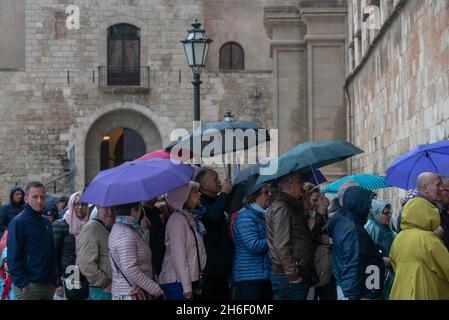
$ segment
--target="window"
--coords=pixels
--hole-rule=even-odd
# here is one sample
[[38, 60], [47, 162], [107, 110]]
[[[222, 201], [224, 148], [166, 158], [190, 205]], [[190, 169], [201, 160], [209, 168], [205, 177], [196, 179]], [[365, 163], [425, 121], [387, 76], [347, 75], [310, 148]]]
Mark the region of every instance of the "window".
[[108, 85], [121, 85], [136, 86], [140, 85], [140, 29], [130, 24], [121, 23], [108, 28], [107, 39], [107, 79]]
[[238, 44], [234, 42], [228, 42], [223, 45], [220, 50], [219, 57], [219, 70], [244, 70], [244, 53], [242, 47]]
[[[7, 71], [24, 70], [25, 68], [25, 0], [0, 0], [0, 7], [0, 71], [7, 70]], [[35, 13], [29, 14], [33, 17]]]

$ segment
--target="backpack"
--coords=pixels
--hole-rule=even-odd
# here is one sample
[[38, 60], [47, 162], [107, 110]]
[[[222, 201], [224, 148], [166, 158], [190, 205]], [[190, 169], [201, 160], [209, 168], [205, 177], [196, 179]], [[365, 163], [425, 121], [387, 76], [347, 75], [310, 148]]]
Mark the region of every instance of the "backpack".
[[[65, 295], [68, 300], [85, 300], [89, 298], [89, 282], [85, 277], [80, 271], [78, 266], [73, 265], [70, 273], [65, 272], [63, 276], [64, 286], [64, 291]], [[79, 279], [78, 277], [79, 274]]]

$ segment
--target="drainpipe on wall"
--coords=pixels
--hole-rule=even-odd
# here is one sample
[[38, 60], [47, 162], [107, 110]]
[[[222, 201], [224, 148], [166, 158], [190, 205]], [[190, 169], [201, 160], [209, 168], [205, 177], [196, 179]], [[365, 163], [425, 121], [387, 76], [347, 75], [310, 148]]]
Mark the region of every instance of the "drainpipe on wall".
[[[351, 143], [353, 143], [352, 134], [352, 121], [353, 117], [352, 112], [352, 104], [351, 97], [349, 93], [349, 84], [345, 83], [344, 90], [346, 96], [347, 106], [347, 141]], [[351, 159], [347, 162], [349, 163], [348, 168], [349, 174], [352, 174], [352, 161]]]

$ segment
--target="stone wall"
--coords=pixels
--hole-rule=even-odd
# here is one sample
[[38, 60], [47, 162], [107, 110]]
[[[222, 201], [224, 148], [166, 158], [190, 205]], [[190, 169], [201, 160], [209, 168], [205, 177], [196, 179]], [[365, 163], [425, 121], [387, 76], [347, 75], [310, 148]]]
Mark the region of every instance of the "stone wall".
[[[124, 1], [36, 1], [26, 0], [25, 5], [25, 71], [2, 71], [0, 79], [0, 117], [2, 121], [0, 128], [0, 199], [7, 201], [8, 188], [16, 183], [23, 185], [31, 179], [48, 181], [64, 172], [63, 162], [67, 160], [70, 149], [75, 147], [76, 187], [80, 190], [84, 185], [92, 149], [86, 140], [91, 128], [98, 137], [124, 124], [120, 120], [104, 121], [114, 112], [122, 112], [127, 115], [122, 120], [130, 124], [130, 113], [136, 120], [136, 127], [145, 124], [152, 127], [139, 130], [143, 137], [153, 130], [156, 134], [155, 142], [148, 142], [147, 150], [167, 144], [171, 130], [177, 127], [191, 129], [193, 116], [193, 98], [192, 75], [186, 64], [184, 52], [179, 41], [185, 38], [191, 23], [197, 18], [202, 22], [208, 19], [204, 14], [204, 2], [195, 0], [169, 1], [156, 0]], [[237, 118], [259, 121], [263, 125], [269, 125], [271, 120], [271, 71], [267, 69], [270, 60], [268, 51], [259, 50], [259, 45], [247, 41], [245, 50], [260, 52], [260, 57], [254, 55], [251, 72], [219, 73], [215, 67], [211, 72], [205, 71], [202, 76], [201, 98], [202, 120], [206, 122], [221, 120], [227, 109], [231, 109]], [[141, 65], [151, 67], [150, 90], [114, 90], [98, 88], [98, 66], [106, 65], [106, 31], [109, 26], [122, 22], [133, 24], [141, 29]], [[79, 5], [81, 30], [65, 30], [65, 7], [70, 4]], [[234, 22], [239, 20], [223, 14], [220, 18], [225, 24], [227, 19]], [[217, 60], [218, 49], [209, 51], [212, 60]], [[263, 31], [263, 23], [261, 17], [259, 23]], [[256, 6], [261, 10], [260, 3]]]
[[[280, 153], [284, 152], [293, 146], [304, 141], [323, 140], [344, 140], [347, 134], [345, 106], [343, 91], [345, 72], [346, 17], [347, 9], [345, 3], [340, 1], [283, 1], [267, 1], [270, 5], [265, 7], [265, 27], [270, 38], [270, 47], [274, 68], [273, 113], [275, 127], [279, 128], [279, 137]], [[322, 169], [328, 180], [334, 180], [348, 173], [347, 162], [341, 162]]]
[[[397, 156], [412, 149], [420, 144], [435, 142], [449, 137], [449, 53], [449, 3], [444, 0], [410, 0], [400, 9], [399, 14], [387, 28], [360, 69], [354, 76], [348, 87], [350, 99], [352, 141], [366, 152], [352, 160], [353, 171], [385, 175], [388, 167]], [[384, 196], [395, 201], [404, 193], [398, 189], [392, 188], [386, 190]]]

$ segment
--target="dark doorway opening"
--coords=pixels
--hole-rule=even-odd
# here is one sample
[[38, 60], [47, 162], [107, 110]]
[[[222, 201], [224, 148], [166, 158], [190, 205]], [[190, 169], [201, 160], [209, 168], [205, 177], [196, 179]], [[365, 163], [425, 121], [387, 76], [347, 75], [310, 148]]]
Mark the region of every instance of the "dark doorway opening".
[[111, 168], [122, 164], [127, 161], [132, 161], [146, 153], [146, 145], [141, 135], [132, 129], [124, 128], [117, 128], [104, 136], [100, 149], [100, 169], [103, 170]]

